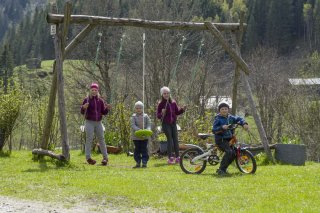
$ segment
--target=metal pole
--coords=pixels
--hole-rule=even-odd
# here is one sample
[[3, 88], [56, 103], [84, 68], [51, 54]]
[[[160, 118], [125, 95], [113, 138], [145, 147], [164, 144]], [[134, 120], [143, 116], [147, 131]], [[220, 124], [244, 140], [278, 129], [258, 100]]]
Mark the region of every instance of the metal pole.
[[[145, 88], [145, 33], [143, 33], [143, 104], [144, 104]], [[144, 106], [143, 108], [143, 130], [144, 128]]]

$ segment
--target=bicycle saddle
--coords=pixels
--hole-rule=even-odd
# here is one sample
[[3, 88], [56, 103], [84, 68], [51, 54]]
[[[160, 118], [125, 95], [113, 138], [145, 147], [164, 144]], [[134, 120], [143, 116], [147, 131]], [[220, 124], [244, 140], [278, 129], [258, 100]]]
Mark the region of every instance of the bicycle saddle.
[[198, 137], [199, 137], [203, 140], [208, 139], [206, 138], [210, 137], [214, 136], [214, 134], [206, 133], [198, 133]]

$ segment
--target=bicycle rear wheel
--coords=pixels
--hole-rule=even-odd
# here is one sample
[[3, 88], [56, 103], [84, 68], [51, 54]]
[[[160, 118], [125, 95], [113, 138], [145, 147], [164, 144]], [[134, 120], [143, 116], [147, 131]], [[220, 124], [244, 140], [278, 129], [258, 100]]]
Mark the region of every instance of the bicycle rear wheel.
[[183, 172], [184, 172], [187, 174], [199, 174], [203, 172], [205, 170], [207, 161], [202, 159], [196, 160], [198, 161], [192, 162], [192, 161], [195, 157], [200, 155], [204, 153], [201, 149], [195, 148], [190, 148], [183, 152], [180, 157], [180, 166]]
[[242, 150], [241, 149], [239, 157], [238, 155], [236, 159], [236, 164], [238, 168], [242, 173], [251, 174], [255, 173], [257, 168], [256, 161], [251, 152], [247, 150]]

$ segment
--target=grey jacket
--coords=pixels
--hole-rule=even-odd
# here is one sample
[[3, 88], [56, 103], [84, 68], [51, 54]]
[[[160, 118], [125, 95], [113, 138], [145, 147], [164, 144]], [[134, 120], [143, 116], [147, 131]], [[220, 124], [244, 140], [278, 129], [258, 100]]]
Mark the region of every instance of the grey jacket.
[[[131, 117], [131, 129], [132, 137], [131, 135], [132, 140], [145, 140], [149, 138], [139, 138], [135, 136], [134, 132], [143, 128], [142, 112], [141, 114], [138, 114], [134, 113]], [[147, 129], [151, 130], [151, 121], [148, 115], [145, 113], [143, 117], [144, 117], [144, 129]]]

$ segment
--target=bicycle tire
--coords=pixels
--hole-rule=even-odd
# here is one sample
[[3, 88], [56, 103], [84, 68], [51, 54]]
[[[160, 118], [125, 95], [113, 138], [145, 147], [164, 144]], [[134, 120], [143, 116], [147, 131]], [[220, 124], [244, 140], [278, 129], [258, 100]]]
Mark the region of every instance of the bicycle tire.
[[191, 148], [186, 150], [181, 154], [180, 159], [180, 166], [183, 172], [187, 174], [200, 174], [205, 170], [207, 161], [203, 160], [196, 161], [198, 162], [196, 163], [191, 163], [191, 160], [195, 157], [199, 155], [204, 153], [201, 149], [197, 148]]
[[251, 152], [247, 150], [241, 150], [240, 152], [240, 156], [237, 156], [236, 159], [236, 164], [240, 172], [247, 174], [253, 174], [256, 172], [257, 166], [256, 161]]

